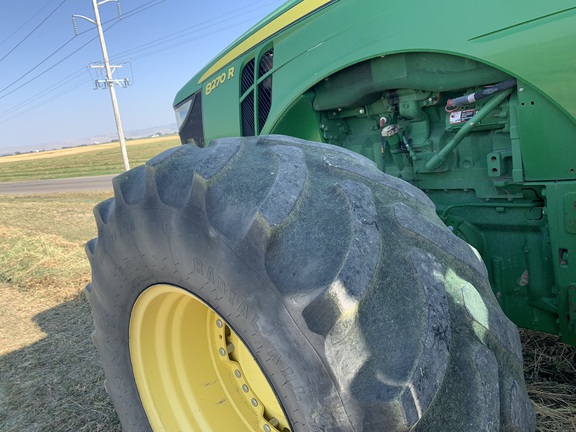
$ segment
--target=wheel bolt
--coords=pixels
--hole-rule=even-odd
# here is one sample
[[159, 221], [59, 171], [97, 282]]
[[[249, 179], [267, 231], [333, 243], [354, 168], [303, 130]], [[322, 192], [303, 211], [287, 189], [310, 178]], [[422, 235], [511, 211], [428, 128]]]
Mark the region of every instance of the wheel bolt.
[[271, 430], [270, 425], [269, 427], [266, 423], [263, 428], [265, 432], [271, 432]]
[[224, 348], [220, 348], [219, 350], [219, 354], [222, 356], [225, 356], [226, 354], [226, 350]]
[[256, 399], [252, 398], [251, 401], [251, 402], [254, 407], [258, 406], [258, 401]]
[[219, 318], [216, 322], [216, 324], [218, 328], [222, 328], [223, 327], [223, 323]]
[[249, 390], [249, 389], [247, 385], [245, 384], [242, 385], [242, 389], [246, 394]]
[[241, 376], [241, 372], [239, 370], [235, 370], [234, 375], [238, 378], [242, 377]]

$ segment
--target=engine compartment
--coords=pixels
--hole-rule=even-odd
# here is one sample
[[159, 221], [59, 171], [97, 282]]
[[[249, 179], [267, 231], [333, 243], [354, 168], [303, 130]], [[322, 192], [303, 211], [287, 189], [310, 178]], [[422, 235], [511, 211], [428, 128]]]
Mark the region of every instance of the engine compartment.
[[[311, 97], [313, 109], [319, 114], [319, 130], [324, 142], [350, 149], [371, 159], [386, 173], [403, 179], [422, 189], [435, 203], [439, 217], [457, 235], [476, 248], [484, 258], [495, 295], [508, 316], [518, 325], [554, 333], [559, 333], [558, 315], [559, 311], [558, 281], [554, 273], [554, 255], [547, 209], [548, 200], [546, 182], [527, 182], [523, 154], [531, 151], [523, 147], [518, 109], [534, 109], [535, 104], [519, 100], [531, 91], [519, 80], [491, 67], [470, 59], [435, 53], [405, 53], [372, 59], [332, 75], [315, 86]], [[479, 93], [490, 93], [487, 97], [474, 99]], [[542, 156], [530, 154], [528, 159]], [[504, 83], [504, 89], [494, 88]]]

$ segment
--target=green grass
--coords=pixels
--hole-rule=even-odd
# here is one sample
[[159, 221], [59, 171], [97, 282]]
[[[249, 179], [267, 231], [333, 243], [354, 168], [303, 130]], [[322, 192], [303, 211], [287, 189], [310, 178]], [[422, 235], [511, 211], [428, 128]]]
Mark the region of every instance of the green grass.
[[[83, 147], [75, 149], [64, 149], [49, 157], [45, 154], [39, 153], [30, 154], [23, 160], [11, 162], [9, 158], [4, 159], [0, 158], [0, 182], [39, 180], [91, 176], [111, 174], [118, 174], [124, 171], [119, 145], [117, 142], [114, 146], [104, 145], [100, 150], [97, 146]], [[175, 135], [148, 140], [128, 141], [127, 151], [131, 167], [141, 165], [154, 156], [169, 148], [175, 147], [180, 144], [179, 138]]]

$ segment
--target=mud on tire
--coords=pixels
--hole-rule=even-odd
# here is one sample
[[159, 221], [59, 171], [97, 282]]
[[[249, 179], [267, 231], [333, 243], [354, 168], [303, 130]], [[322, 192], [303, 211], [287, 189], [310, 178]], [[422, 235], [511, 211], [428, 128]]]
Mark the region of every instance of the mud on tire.
[[105, 368], [108, 390], [125, 430], [143, 431], [150, 428], [133, 376], [129, 347], [129, 326], [133, 303], [146, 288], [161, 282], [181, 287], [198, 297], [225, 319], [251, 351], [282, 405], [292, 431], [377, 431], [400, 430], [435, 431], [529, 431], [535, 429], [535, 418], [524, 384], [520, 341], [516, 327], [503, 315], [487, 281], [486, 269], [475, 250], [452, 234], [441, 222], [426, 194], [402, 181], [381, 173], [372, 162], [358, 155], [336, 147], [280, 136], [218, 139], [205, 149], [186, 145], [170, 150], [113, 180], [115, 197], [94, 208], [99, 237], [86, 244], [93, 275], [87, 290], [94, 317], [95, 342]]

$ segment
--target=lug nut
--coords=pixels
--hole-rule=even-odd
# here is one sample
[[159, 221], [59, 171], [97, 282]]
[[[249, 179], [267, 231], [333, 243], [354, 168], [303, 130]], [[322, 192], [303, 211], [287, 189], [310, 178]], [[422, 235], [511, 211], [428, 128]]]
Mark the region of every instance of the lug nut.
[[216, 324], [218, 328], [222, 328], [223, 327], [223, 323], [219, 318], [216, 322]]
[[242, 385], [242, 389], [246, 394], [249, 390], [249, 389], [247, 385], [245, 384]]
[[219, 354], [222, 356], [225, 356], [226, 354], [226, 350], [224, 348], [220, 348], [219, 350]]
[[254, 397], [253, 399], [252, 397], [251, 402], [254, 407], [257, 407], [258, 406], [258, 402]]
[[242, 377], [241, 376], [241, 372], [239, 370], [235, 370], [234, 375], [238, 378]]
[[265, 432], [271, 432], [271, 430], [270, 425], [269, 427], [266, 423], [263, 428]]

